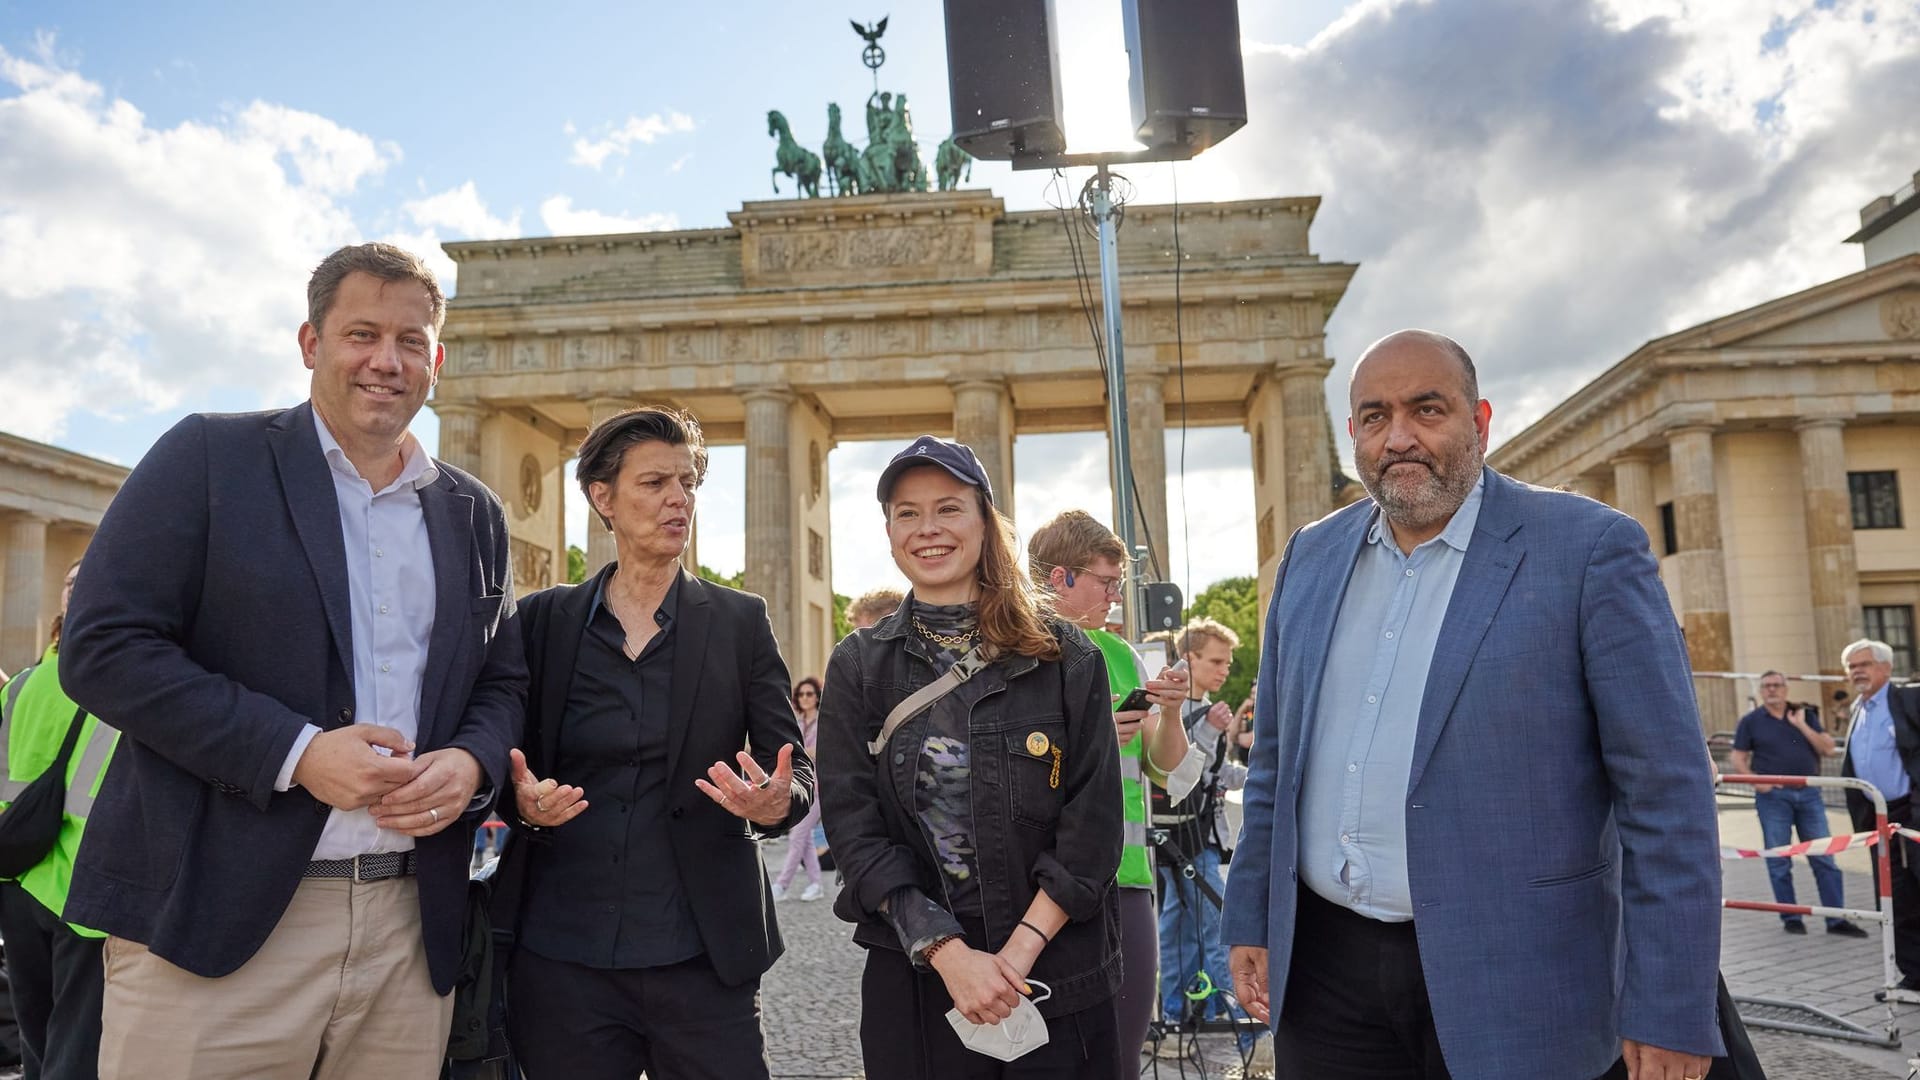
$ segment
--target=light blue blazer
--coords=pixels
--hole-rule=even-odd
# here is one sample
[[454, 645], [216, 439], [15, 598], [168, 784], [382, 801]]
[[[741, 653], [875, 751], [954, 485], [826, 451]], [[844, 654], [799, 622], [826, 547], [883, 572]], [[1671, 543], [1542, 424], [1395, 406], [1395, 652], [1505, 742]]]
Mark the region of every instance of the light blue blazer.
[[[1622, 1037], [1699, 1055], [1723, 1053], [1715, 1012], [1720, 924], [1720, 876], [1714, 796], [1684, 645], [1643, 529], [1631, 518], [1586, 497], [1524, 485], [1487, 469], [1483, 506], [1443, 623], [1420, 713], [1405, 809], [1416, 933], [1440, 1045], [1453, 1075], [1488, 1080], [1599, 1076], [1619, 1057]], [[1222, 927], [1225, 943], [1268, 948], [1271, 1014], [1281, 1015], [1294, 934], [1297, 900], [1297, 803], [1329, 644], [1349, 576], [1377, 509], [1367, 499], [1301, 529], [1287, 545], [1267, 617], [1242, 839], [1230, 872]]]

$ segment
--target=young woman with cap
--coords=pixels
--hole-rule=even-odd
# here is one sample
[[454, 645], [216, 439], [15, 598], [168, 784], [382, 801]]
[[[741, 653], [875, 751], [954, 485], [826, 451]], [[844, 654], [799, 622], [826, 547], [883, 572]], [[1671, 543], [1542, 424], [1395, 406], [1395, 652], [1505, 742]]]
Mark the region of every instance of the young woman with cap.
[[[1103, 659], [1082, 631], [1045, 615], [1019, 560], [1010, 524], [993, 504], [990, 483], [971, 449], [925, 435], [892, 459], [878, 485], [894, 560], [913, 586], [902, 608], [842, 641], [829, 663], [819, 733], [825, 827], [846, 883], [834, 906], [868, 952], [862, 987], [862, 1043], [867, 1075], [928, 1080], [965, 1077], [1117, 1078], [1133, 1071], [1118, 1055], [1114, 996], [1121, 976], [1113, 880], [1122, 847], [1118, 763]], [[1010, 1034], [1034, 1006], [1045, 1023], [1045, 1044], [1030, 1029], [1012, 1061], [966, 1049]], [[935, 698], [921, 692], [934, 683], [946, 690]]]

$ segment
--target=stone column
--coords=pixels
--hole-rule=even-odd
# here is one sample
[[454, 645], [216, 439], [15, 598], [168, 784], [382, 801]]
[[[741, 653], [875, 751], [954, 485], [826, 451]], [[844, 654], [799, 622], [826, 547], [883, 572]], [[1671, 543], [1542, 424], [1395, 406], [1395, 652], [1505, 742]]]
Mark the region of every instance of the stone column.
[[[1715, 475], [1713, 429], [1706, 426], [1686, 426], [1667, 431], [1679, 565], [1680, 611], [1692, 668], [1696, 671], [1731, 671], [1733, 666], [1730, 617]], [[1735, 686], [1732, 680], [1713, 678], [1694, 679], [1704, 732], [1732, 730], [1738, 717]]]
[[47, 537], [50, 519], [29, 513], [19, 513], [7, 522], [7, 545], [5, 551], [4, 593], [0, 595], [0, 668], [11, 674], [38, 658], [46, 644], [41, 614], [41, 603], [45, 581]]
[[1651, 455], [1643, 452], [1629, 452], [1614, 458], [1612, 462], [1614, 473], [1613, 491], [1615, 508], [1633, 518], [1647, 533], [1656, 559], [1662, 556], [1659, 513], [1654, 497]]
[[1597, 473], [1580, 473], [1571, 477], [1565, 482], [1568, 490], [1585, 496], [1599, 502], [1605, 502], [1606, 479]]
[[1159, 370], [1143, 365], [1140, 369], [1127, 371], [1126, 386], [1133, 492], [1135, 543], [1150, 546], [1148, 561], [1140, 568], [1141, 575], [1169, 580], [1176, 576], [1171, 562], [1167, 505], [1164, 376]]
[[794, 521], [797, 503], [790, 461], [790, 412], [795, 396], [787, 389], [759, 388], [740, 392], [745, 408], [746, 490], [745, 537], [745, 588], [765, 599], [772, 628], [786, 656], [797, 657], [801, 641], [794, 619], [793, 591], [795, 546]]
[[470, 402], [436, 400], [430, 402], [439, 419], [440, 431], [437, 458], [477, 477], [481, 469], [481, 425], [490, 410]]
[[[589, 504], [587, 527], [588, 546], [585, 557], [585, 573], [589, 578], [616, 558], [614, 535], [601, 521], [598, 515]], [[587, 400], [591, 428], [618, 414], [634, 407], [635, 403], [627, 399], [611, 397], [592, 397]]]
[[1824, 674], [1842, 674], [1840, 650], [1864, 634], [1850, 495], [1845, 466], [1843, 435], [1845, 420], [1838, 418], [1808, 419], [1796, 425], [1803, 472], [1803, 501], [1817, 669]]
[[1326, 436], [1329, 421], [1324, 394], [1325, 379], [1332, 362], [1318, 359], [1308, 364], [1285, 367], [1277, 372], [1280, 388], [1283, 423], [1283, 458], [1285, 470], [1285, 512], [1281, 543], [1299, 527], [1329, 514], [1332, 508], [1332, 462]]
[[972, 448], [980, 459], [990, 481], [997, 506], [1010, 516], [1013, 511], [1013, 431], [1011, 396], [1006, 382], [996, 380], [958, 380], [953, 383], [954, 405], [954, 438]]

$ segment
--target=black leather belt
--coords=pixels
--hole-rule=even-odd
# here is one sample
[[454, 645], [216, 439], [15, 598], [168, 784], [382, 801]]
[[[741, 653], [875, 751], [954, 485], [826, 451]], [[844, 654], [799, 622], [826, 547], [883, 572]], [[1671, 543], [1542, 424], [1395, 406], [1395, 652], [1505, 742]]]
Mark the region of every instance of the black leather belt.
[[344, 879], [360, 882], [371, 882], [412, 875], [416, 872], [415, 851], [366, 854], [350, 858], [309, 861], [302, 877]]

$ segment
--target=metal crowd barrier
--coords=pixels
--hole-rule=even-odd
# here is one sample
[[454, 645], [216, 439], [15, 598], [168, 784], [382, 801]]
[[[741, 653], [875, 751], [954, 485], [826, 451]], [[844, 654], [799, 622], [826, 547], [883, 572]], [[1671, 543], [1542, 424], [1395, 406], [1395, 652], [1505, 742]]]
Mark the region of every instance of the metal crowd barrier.
[[1723, 908], [1841, 919], [1879, 926], [1887, 1023], [1884, 1035], [1879, 1035], [1859, 1025], [1806, 1003], [1777, 999], [1734, 996], [1735, 1003], [1776, 1011], [1797, 1012], [1817, 1018], [1818, 1024], [1741, 1012], [1748, 1026], [1817, 1035], [1897, 1050], [1901, 1044], [1894, 1008], [1895, 1003], [1920, 1004], [1920, 993], [1903, 989], [1895, 962], [1888, 843], [1896, 829], [1889, 823], [1885, 798], [1871, 783], [1853, 777], [1785, 776], [1734, 773], [1720, 776], [1715, 783], [1750, 786], [1756, 784], [1795, 788], [1837, 788], [1858, 790], [1873, 802], [1876, 825], [1871, 832], [1798, 843], [1760, 852], [1722, 848], [1723, 858], [1785, 857], [1835, 853], [1857, 843], [1872, 844], [1877, 865], [1878, 908], [1868, 910], [1723, 898]]

